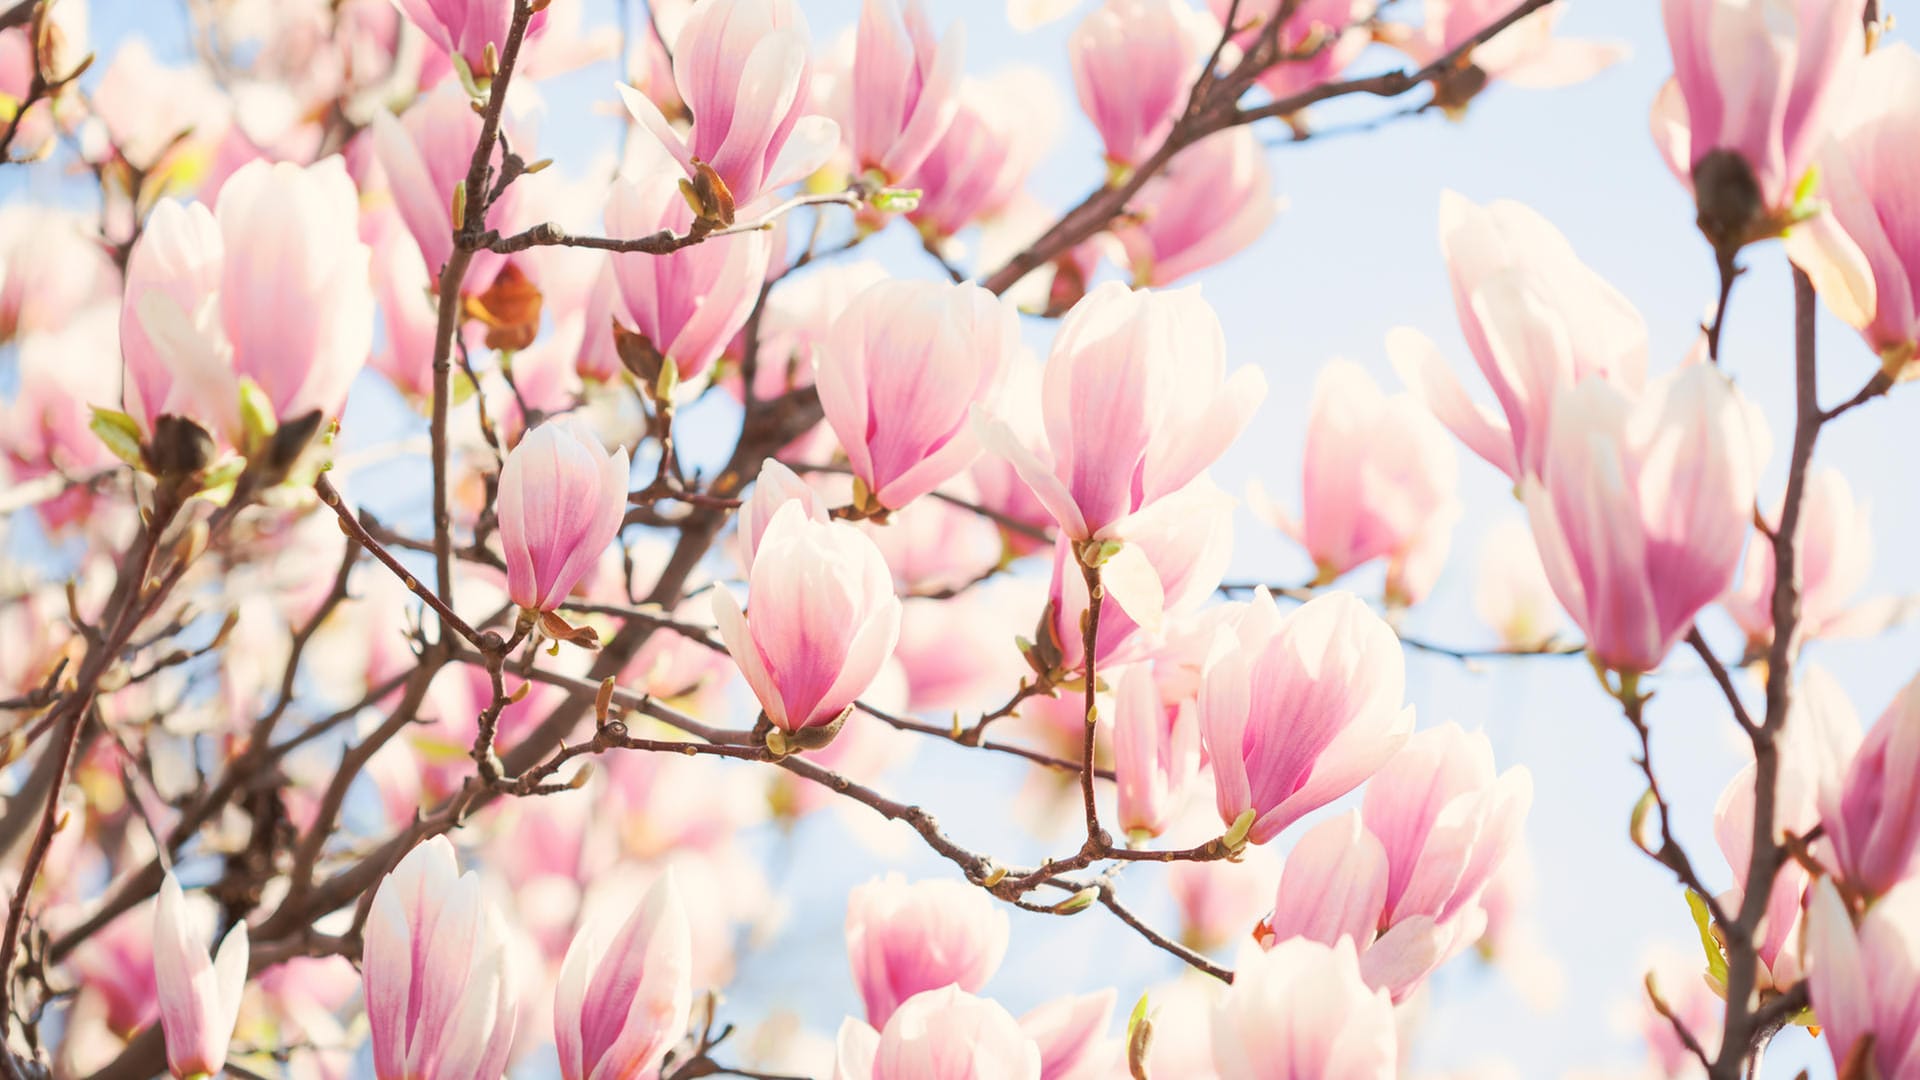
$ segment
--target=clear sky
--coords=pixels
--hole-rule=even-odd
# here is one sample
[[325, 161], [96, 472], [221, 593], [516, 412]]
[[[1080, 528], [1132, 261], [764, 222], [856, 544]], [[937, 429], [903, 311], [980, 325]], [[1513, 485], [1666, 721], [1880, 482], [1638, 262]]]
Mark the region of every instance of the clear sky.
[[[1565, 231], [1578, 253], [1639, 305], [1651, 330], [1653, 372], [1678, 364], [1713, 298], [1713, 267], [1686, 194], [1666, 170], [1647, 136], [1647, 107], [1671, 68], [1654, 0], [1570, 0], [1561, 33], [1627, 41], [1628, 61], [1581, 86], [1544, 92], [1495, 87], [1458, 123], [1430, 114], [1366, 134], [1276, 146], [1268, 152], [1278, 191], [1290, 204], [1264, 238], [1228, 264], [1195, 277], [1224, 321], [1231, 361], [1263, 367], [1271, 387], [1264, 409], [1214, 475], [1235, 494], [1257, 476], [1282, 504], [1297, 505], [1303, 424], [1315, 374], [1328, 358], [1349, 357], [1393, 385], [1382, 342], [1388, 328], [1411, 324], [1436, 339], [1470, 388], [1482, 389], [1456, 328], [1436, 235], [1439, 193], [1451, 188], [1477, 201], [1512, 197], [1538, 209]], [[1488, 732], [1502, 766], [1525, 763], [1537, 782], [1529, 837], [1540, 879], [1537, 905], [1566, 989], [1555, 1008], [1535, 1013], [1503, 978], [1463, 958], [1441, 975], [1419, 1035], [1419, 1065], [1453, 1069], [1504, 1057], [1525, 1077], [1558, 1076], [1568, 1068], [1633, 1064], [1641, 1053], [1611, 1018], [1637, 991], [1647, 948], [1659, 942], [1698, 953], [1677, 884], [1627, 842], [1628, 813], [1640, 793], [1630, 730], [1581, 661], [1533, 660], [1474, 668], [1410, 652], [1410, 693], [1423, 726], [1450, 720]], [[883, 857], [851, 841], [839, 817], [804, 822], [780, 886], [792, 913], [786, 932], [744, 963], [732, 999], [745, 1011], [771, 1001], [799, 1011], [824, 1034], [858, 1005], [842, 954], [839, 903], [847, 887], [892, 865], [909, 874], [949, 874], [952, 867], [907, 845]], [[1727, 871], [1710, 837], [1713, 800], [1743, 760], [1726, 707], [1691, 655], [1677, 657], [1654, 683], [1655, 754], [1678, 811], [1678, 833], [1711, 881], [1724, 885]], [[1912, 452], [1916, 402], [1905, 392], [1853, 414], [1824, 433], [1816, 464], [1844, 467], [1873, 508], [1878, 555], [1868, 593], [1920, 594], [1920, 506], [1906, 461]], [[1065, 990], [1118, 984], [1123, 1006], [1178, 966], [1095, 910], [1070, 920], [1013, 913], [1013, 951], [988, 991], [1017, 1012]], [[931, 0], [938, 25], [962, 16], [969, 26], [968, 72], [982, 76], [1014, 63], [1043, 67], [1059, 87], [1068, 124], [1032, 188], [1063, 209], [1101, 179], [1098, 145], [1073, 103], [1064, 46], [1071, 20], [1025, 36], [1010, 32], [993, 0]], [[1747, 256], [1752, 269], [1737, 289], [1722, 355], [1744, 391], [1764, 407], [1777, 438], [1761, 499], [1778, 498], [1791, 416], [1791, 292], [1786, 265], [1774, 245]], [[1013, 858], [1039, 856], [1044, 845], [1013, 830], [993, 806], [1013, 798], [1018, 777], [998, 762], [955, 770], [953, 753], [929, 749], [892, 787], [913, 793], [970, 841]], [[1471, 613], [1472, 579], [1484, 527], [1520, 513], [1501, 474], [1460, 450], [1465, 515], [1441, 587], [1407, 622], [1408, 631], [1462, 646], [1492, 644]], [[1920, 667], [1920, 630], [1908, 627], [1872, 641], [1817, 642], [1807, 654], [1838, 677], [1867, 722]], [[607, 64], [551, 84], [540, 152], [575, 170], [611, 146], [616, 120], [590, 107], [613, 101]], [[102, 52], [132, 27], [149, 34], [162, 55], [181, 56], [183, 24], [175, 5], [154, 0], [94, 0], [93, 33]], [[1232, 577], [1294, 584], [1311, 575], [1305, 557], [1242, 508]], [[1830, 403], [1852, 394], [1876, 362], [1851, 331], [1821, 311], [1822, 392]], [[1780, 1039], [1766, 1076], [1830, 1075], [1823, 1049], [1796, 1031]], [[1128, 871], [1123, 890], [1161, 926], [1174, 924], [1151, 871]], [[805, 0], [819, 42], [852, 23], [857, 0]], [[899, 273], [938, 273], [898, 236], [875, 247]], [[1737, 652], [1732, 626], [1716, 610], [1703, 624], [1724, 655]], [[1381, 110], [1370, 102], [1325, 114], [1324, 122]], [[591, 0], [588, 21], [611, 20], [613, 0]], [[1369, 53], [1362, 66], [1395, 62]]]

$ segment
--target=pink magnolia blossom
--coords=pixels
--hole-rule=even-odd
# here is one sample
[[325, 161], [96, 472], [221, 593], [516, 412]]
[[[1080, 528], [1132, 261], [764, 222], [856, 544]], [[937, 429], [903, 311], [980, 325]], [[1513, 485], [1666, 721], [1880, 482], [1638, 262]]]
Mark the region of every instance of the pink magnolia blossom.
[[246, 923], [236, 922], [212, 957], [189, 925], [183, 892], [171, 872], [163, 880], [155, 910], [153, 964], [170, 1071], [180, 1080], [219, 1075], [223, 1070], [248, 974], [249, 945]]
[[[1362, 367], [1339, 359], [1324, 367], [1317, 379], [1307, 427], [1303, 489], [1303, 512], [1297, 520], [1270, 502], [1256, 485], [1250, 505], [1306, 548], [1315, 561], [1320, 582], [1329, 582], [1374, 559], [1390, 559], [1390, 577], [1405, 578], [1405, 566], [1436, 567], [1444, 561], [1454, 520], [1459, 516], [1457, 459], [1444, 430], [1411, 394], [1384, 395]], [[1420, 600], [1431, 580], [1420, 580], [1414, 595], [1401, 597], [1408, 602]]]
[[1006, 914], [989, 894], [975, 887], [952, 880], [929, 880], [910, 884], [896, 874], [855, 887], [849, 895], [846, 922], [847, 951], [869, 1022], [884, 1030], [905, 1001], [923, 992], [953, 985], [969, 993], [978, 991], [999, 967], [1007, 949], [1009, 925]]
[[991, 293], [975, 285], [900, 280], [878, 283], [854, 298], [815, 352], [816, 380], [825, 417], [845, 449], [854, 474], [877, 506], [896, 510], [937, 487], [971, 464], [981, 450], [968, 420], [972, 406], [994, 407], [1004, 370], [1020, 348], [1018, 315]]
[[1636, 402], [1607, 382], [1591, 380], [1563, 393], [1553, 415], [1553, 435], [1538, 480], [1528, 481], [1523, 493], [1547, 575], [1568, 616], [1586, 633], [1589, 650], [1599, 663], [1620, 671], [1643, 672], [1655, 669], [1690, 627], [1697, 612], [1723, 592], [1737, 563], [1751, 517], [1757, 473], [1765, 456], [1762, 423], [1722, 372], [1712, 366], [1690, 365], [1656, 380]]
[[1552, 411], [1561, 390], [1597, 376], [1632, 392], [1642, 385], [1646, 362], [1646, 327], [1640, 315], [1623, 295], [1580, 261], [1567, 241], [1546, 219], [1522, 204], [1500, 200], [1481, 208], [1448, 191], [1441, 201], [1441, 240], [1457, 315], [1471, 354], [1493, 390], [1500, 411], [1496, 413], [1472, 401], [1429, 339], [1406, 328], [1390, 332], [1387, 348], [1404, 381], [1467, 447], [1518, 482], [1538, 471], [1548, 443]]
[[1331, 946], [1295, 938], [1264, 952], [1251, 943], [1242, 946], [1235, 967], [1235, 980], [1212, 1011], [1212, 1050], [1220, 1076], [1243, 1080], [1392, 1080], [1396, 1075], [1397, 1041], [1393, 1009], [1385, 992], [1370, 989], [1362, 979], [1354, 945], [1345, 939]]
[[659, 1064], [664, 1055], [685, 1035], [691, 1007], [692, 939], [687, 916], [670, 872], [658, 878], [610, 942], [603, 942], [591, 927], [576, 937], [562, 964], [555, 993], [555, 1035], [563, 1080], [634, 1080]]
[[[1283, 99], [1314, 88], [1338, 76], [1366, 47], [1372, 38], [1366, 24], [1374, 5], [1368, 0], [1301, 0], [1277, 35], [1282, 55], [1303, 55], [1304, 59], [1273, 64], [1260, 75], [1258, 83], [1276, 99]], [[1257, 0], [1239, 3], [1235, 42], [1243, 48], [1251, 46], [1262, 34], [1269, 33], [1271, 20], [1276, 17], [1288, 0]], [[1232, 7], [1232, 0], [1208, 0], [1215, 18], [1224, 21]]]
[[[475, 78], [491, 78], [496, 72], [500, 52], [505, 48], [514, 8], [514, 0], [395, 0], [396, 4], [412, 23], [444, 52], [461, 60]], [[546, 18], [543, 10], [535, 16], [528, 33], [533, 33]]]
[[[1239, 861], [1177, 862], [1167, 866], [1168, 889], [1180, 914], [1182, 942], [1206, 953], [1243, 940], [1256, 930], [1256, 924], [1272, 907], [1277, 886], [1284, 871], [1281, 857], [1270, 847], [1247, 848]], [[1211, 807], [1204, 807], [1206, 821], [1211, 827], [1214, 816]]]
[[483, 899], [477, 874], [460, 874], [453, 847], [444, 836], [435, 836], [412, 850], [379, 885], [364, 932], [363, 984], [371, 1035], [373, 1066], [378, 1080], [499, 1080], [505, 1070], [517, 1021], [516, 984], [507, 966], [505, 932], [497, 912]]
[[[1196, 612], [1216, 591], [1231, 559], [1233, 500], [1203, 475], [1185, 488], [1143, 509], [1128, 527], [1129, 545], [1159, 582], [1159, 605], [1143, 604], [1109, 579], [1102, 603], [1096, 641], [1095, 668], [1125, 664], [1147, 655], [1161, 642], [1163, 622]], [[1056, 541], [1050, 594], [1050, 632], [1064, 670], [1083, 670], [1086, 663], [1081, 617], [1088, 607], [1086, 583], [1066, 538]]]
[[1674, 172], [1695, 191], [1702, 229], [1717, 245], [1733, 247], [1778, 233], [1798, 215], [1801, 187], [1828, 128], [1828, 112], [1849, 61], [1862, 54], [1862, 0], [1663, 0], [1665, 26], [1676, 73], [1654, 104], [1655, 137]]
[[1136, 165], [1159, 149], [1187, 103], [1197, 74], [1219, 34], [1218, 26], [1182, 0], [1106, 0], [1079, 24], [1067, 41], [1075, 88], [1082, 108], [1102, 138], [1107, 160], [1118, 168]]
[[575, 416], [544, 423], [525, 435], [508, 455], [500, 472], [497, 511], [508, 574], [508, 591], [513, 602], [528, 611], [550, 611], [561, 605], [617, 534], [626, 511], [629, 464], [625, 448], [609, 455], [586, 423]]
[[886, 563], [870, 540], [843, 522], [822, 523], [809, 518], [803, 506], [791, 501], [777, 509], [761, 537], [748, 578], [752, 617], [743, 614], [736, 600], [725, 589], [715, 591], [712, 607], [719, 634], [771, 722], [788, 735], [809, 728], [828, 728], [868, 686], [891, 654], [899, 633], [900, 607]]
[[818, 490], [777, 460], [769, 458], [763, 465], [750, 494], [741, 504], [736, 521], [742, 549], [742, 564], [750, 570], [761, 539], [778, 510], [789, 502], [799, 502], [809, 520], [824, 524], [829, 520], [829, 506]]
[[362, 216], [362, 236], [369, 244], [372, 253], [371, 274], [383, 327], [384, 348], [369, 359], [369, 366], [384, 377], [415, 406], [430, 401], [433, 390], [432, 358], [437, 327], [437, 303], [432, 293], [433, 283], [417, 245], [396, 211], [391, 209]]
[[[1622, 43], [1558, 37], [1553, 32], [1565, 11], [1563, 5], [1549, 4], [1534, 11], [1468, 52], [1468, 61], [1485, 81], [1468, 89], [1473, 93], [1497, 80], [1525, 88], [1544, 89], [1568, 86], [1588, 79], [1627, 57], [1629, 49]], [[1501, 0], [1427, 0], [1423, 23], [1395, 45], [1418, 65], [1428, 65], [1460, 46], [1513, 9]]]
[[986, 421], [981, 433], [987, 448], [1009, 460], [1071, 539], [1110, 538], [1122, 532], [1129, 518], [1147, 505], [1183, 487], [1216, 460], [1246, 424], [1265, 395], [1265, 379], [1251, 365], [1226, 375], [1224, 342], [1217, 317], [1195, 289], [1135, 292], [1118, 282], [1106, 282], [1087, 294], [1063, 320], [1045, 370], [1042, 394], [1046, 447], [1028, 447], [1003, 423]]
[[[1811, 1004], [1836, 1068], [1845, 1066], [1857, 1052], [1865, 1054], [1865, 1075], [1901, 1080], [1920, 1072], [1920, 1011], [1912, 1007], [1920, 991], [1920, 881], [1905, 881], [1883, 897], [1856, 922], [1832, 881], [1824, 878], [1814, 885], [1808, 912], [1805, 946]], [[1859, 1051], [1860, 1042], [1871, 1037], [1871, 1050]]]
[[907, 0], [903, 13], [897, 0], [865, 0], [858, 26], [851, 82], [852, 95], [849, 140], [857, 169], [874, 172], [892, 183], [912, 175], [945, 133], [956, 112], [965, 41], [964, 26], [956, 22], [940, 40], [935, 38], [922, 0]]
[[1140, 664], [1130, 667], [1121, 678], [1116, 696], [1113, 753], [1117, 786], [1118, 824], [1130, 835], [1159, 836], [1166, 830], [1172, 815], [1200, 768], [1200, 731], [1195, 707], [1191, 703], [1164, 702], [1151, 665]]
[[1020, 1028], [1037, 1045], [1041, 1060], [1040, 1080], [1097, 1080], [1114, 1075], [1124, 1051], [1118, 1042], [1106, 1035], [1116, 997], [1115, 991], [1110, 988], [1092, 993], [1061, 998], [1039, 1006], [1020, 1017]]
[[843, 1024], [836, 1038], [834, 1080], [1043, 1080], [1040, 1048], [1001, 1005], [975, 996], [952, 984], [915, 995], [902, 1004], [880, 1031], [849, 1017]]
[[1299, 938], [1331, 945], [1347, 939], [1361, 952], [1364, 972], [1364, 953], [1373, 942], [1386, 907], [1390, 872], [1387, 853], [1380, 840], [1367, 829], [1358, 810], [1325, 820], [1304, 834], [1286, 857], [1264, 931], [1276, 943]]
[[18, 199], [0, 207], [0, 340], [65, 328], [78, 312], [118, 295], [118, 280], [111, 261], [91, 234], [96, 225], [80, 214]]
[[795, 0], [700, 0], [687, 16], [673, 44], [674, 74], [680, 95], [695, 119], [684, 138], [670, 124], [650, 98], [629, 86], [618, 88], [630, 114], [673, 157], [691, 179], [698, 179], [701, 164], [707, 166], [727, 190], [729, 203], [743, 209], [767, 192], [807, 175], [824, 163], [839, 143], [839, 127], [825, 116], [805, 115], [811, 83], [810, 35], [806, 21]]
[[1361, 816], [1369, 832], [1379, 840], [1386, 858], [1388, 878], [1379, 940], [1367, 949], [1363, 961], [1370, 985], [1384, 987], [1400, 1000], [1430, 971], [1480, 938], [1487, 922], [1478, 900], [1509, 853], [1518, 845], [1533, 792], [1531, 776], [1523, 766], [1496, 775], [1491, 746], [1483, 733], [1468, 733], [1450, 724], [1416, 734], [1368, 785]]
[[[1016, 555], [1032, 554], [1049, 546], [1053, 518], [1046, 504], [1036, 495], [1009, 459], [997, 453], [984, 453], [976, 460], [968, 474], [976, 489], [980, 505], [1027, 527], [1026, 531], [1002, 527], [1001, 531], [1006, 548]], [[1045, 433], [1041, 402], [1042, 369], [1029, 353], [1024, 353], [1008, 363], [996, 418], [1006, 425], [1014, 439], [1030, 449], [1044, 445]]]
[[1523, 518], [1505, 518], [1487, 531], [1483, 538], [1477, 569], [1474, 602], [1479, 618], [1496, 632], [1503, 647], [1515, 650], [1537, 650], [1553, 640], [1564, 621], [1529, 528]]
[[1129, 205], [1129, 214], [1114, 230], [1130, 262], [1136, 286], [1163, 286], [1229, 259], [1258, 240], [1275, 218], [1278, 208], [1260, 140], [1249, 127], [1241, 126], [1211, 135], [1176, 155], [1165, 170], [1148, 181]]
[[1841, 876], [1851, 887], [1871, 897], [1885, 894], [1920, 866], [1920, 679], [1908, 683], [1868, 732], [1845, 770], [1840, 783], [1821, 792], [1820, 815]]
[[[397, 117], [381, 109], [371, 120], [372, 147], [397, 209], [418, 246], [427, 271], [436, 280], [454, 250], [452, 207], [455, 188], [464, 184], [484, 123], [457, 82], [450, 80], [440, 84]], [[473, 254], [463, 286], [465, 291], [477, 294], [487, 289], [507, 261], [507, 256], [482, 249]], [[519, 210], [519, 195], [511, 185], [489, 209], [483, 224], [492, 229], [509, 232]], [[526, 154], [531, 149], [515, 140], [515, 149]]]
[[1232, 632], [1232, 646], [1208, 664], [1200, 697], [1202, 729], [1215, 778], [1218, 809], [1222, 822], [1231, 825], [1248, 809], [1256, 814], [1248, 839], [1265, 844], [1303, 815], [1352, 791], [1398, 752], [1413, 727], [1413, 710], [1404, 701], [1404, 660], [1398, 640], [1387, 624], [1350, 593], [1331, 593], [1317, 597], [1283, 618], [1264, 588], [1241, 611]]
[[358, 238], [358, 196], [338, 156], [307, 167], [256, 162], [239, 169], [224, 185], [215, 213], [200, 204], [161, 204], [133, 252], [122, 310], [122, 346], [129, 374], [125, 384], [129, 413], [146, 423], [163, 412], [185, 415], [206, 423], [235, 446], [242, 444], [241, 380], [251, 380], [262, 391], [277, 417], [288, 420], [311, 411], [337, 416], [354, 377], [368, 359], [373, 329], [374, 301], [369, 279], [370, 250]]
[[[1837, 469], [1814, 470], [1807, 479], [1797, 543], [1797, 567], [1800, 578], [1800, 617], [1796, 632], [1804, 639], [1845, 634], [1869, 609], [1855, 603], [1855, 596], [1871, 572], [1873, 544], [1869, 508], [1855, 500], [1846, 476]], [[1775, 581], [1775, 560], [1771, 542], [1756, 531], [1735, 586], [1721, 602], [1747, 636], [1749, 651], [1764, 652], [1773, 639], [1772, 599]], [[1770, 523], [1778, 523], [1778, 510], [1769, 516]]]
[[924, 235], [940, 242], [971, 224], [998, 215], [1013, 203], [1039, 158], [1052, 147], [1061, 109], [1052, 82], [1034, 69], [1014, 68], [982, 81], [963, 81], [959, 93], [959, 104], [945, 133], [905, 183], [921, 191], [920, 200], [907, 217]]
[[[770, 240], [763, 231], [706, 240], [666, 255], [638, 252], [617, 254], [611, 258], [617, 291], [613, 314], [622, 325], [643, 336], [652, 348], [676, 366], [680, 388], [675, 397], [688, 400], [706, 384], [705, 376], [753, 312], [771, 252]], [[684, 234], [693, 222], [693, 213], [670, 173], [655, 171], [640, 179], [616, 183], [606, 205], [605, 222], [610, 235], [628, 237], [650, 235], [663, 229]]]
[[1920, 341], [1920, 219], [1907, 203], [1914, 131], [1920, 130], [1920, 55], [1906, 42], [1890, 42], [1875, 49], [1858, 67], [1837, 98], [1831, 139], [1818, 154], [1819, 189], [1825, 212], [1787, 234], [1787, 251], [1814, 279], [1818, 293], [1837, 314], [1861, 332], [1891, 375], [1911, 378]]

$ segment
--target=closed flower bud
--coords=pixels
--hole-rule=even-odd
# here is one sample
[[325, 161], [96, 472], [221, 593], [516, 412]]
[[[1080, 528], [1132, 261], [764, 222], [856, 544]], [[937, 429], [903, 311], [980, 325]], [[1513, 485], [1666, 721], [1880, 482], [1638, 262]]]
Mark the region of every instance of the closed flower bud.
[[153, 964], [169, 1069], [180, 1080], [219, 1075], [223, 1070], [248, 974], [249, 947], [246, 923], [235, 923], [212, 958], [190, 927], [184, 896], [171, 872], [164, 879], [155, 909]]
[[626, 509], [629, 462], [624, 447], [610, 456], [582, 419], [570, 417], [546, 422], [525, 435], [506, 458], [500, 474], [497, 511], [508, 576], [508, 593], [515, 604], [528, 611], [551, 611], [560, 606], [617, 534]]
[[901, 608], [885, 561], [874, 544], [850, 524], [812, 520], [800, 503], [790, 501], [776, 510], [761, 536], [749, 575], [750, 618], [726, 589], [714, 592], [713, 613], [721, 638], [774, 727], [787, 734], [830, 726], [866, 690], [892, 653], [899, 631]]
[[853, 472], [880, 507], [895, 510], [944, 483], [969, 465], [981, 450], [969, 421], [969, 409], [976, 404], [992, 408], [1004, 374], [1019, 349], [1018, 317], [1011, 307], [977, 285], [889, 280], [872, 286], [853, 299], [816, 350], [816, 376], [823, 412], [848, 456]]
[[1699, 610], [1720, 595], [1731, 578], [1745, 540], [1766, 440], [1760, 419], [1717, 368], [1691, 364], [1656, 381], [1636, 402], [1606, 382], [1590, 381], [1563, 392], [1553, 414], [1553, 431], [1539, 480], [1527, 483], [1523, 493], [1547, 576], [1570, 618], [1586, 632], [1589, 651], [1603, 665], [1624, 672], [1652, 671], [1687, 632]]
[[1009, 919], [991, 895], [976, 887], [950, 880], [930, 880], [909, 884], [896, 874], [858, 886], [849, 894], [846, 921], [847, 951], [870, 1023], [884, 1029], [900, 1005], [919, 993], [951, 985], [970, 992], [979, 990], [999, 967], [1008, 946]]
[[1217, 806], [1222, 824], [1231, 825], [1247, 810], [1256, 814], [1248, 839], [1265, 844], [1298, 818], [1354, 790], [1400, 749], [1412, 728], [1413, 709], [1404, 705], [1404, 660], [1399, 642], [1388, 625], [1351, 594], [1332, 593], [1315, 598], [1283, 618], [1264, 588], [1244, 607], [1207, 668], [1200, 694], [1202, 730], [1215, 775]]

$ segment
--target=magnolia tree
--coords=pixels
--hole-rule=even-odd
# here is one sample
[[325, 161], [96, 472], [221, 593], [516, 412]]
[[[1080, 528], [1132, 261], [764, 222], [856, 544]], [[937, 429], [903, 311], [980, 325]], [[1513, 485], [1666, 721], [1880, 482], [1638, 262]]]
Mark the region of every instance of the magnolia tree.
[[[1519, 86], [1577, 82], [1616, 58], [1609, 46], [1555, 37], [1551, 0], [1240, 0], [1014, 4], [1013, 22], [1076, 18], [1062, 62], [1104, 152], [1076, 205], [1052, 212], [1023, 190], [1048, 140], [1029, 75], [1000, 74], [914, 1], [866, 0], [840, 49], [824, 43], [794, 0], [664, 2], [587, 17], [573, 0], [308, 0], [188, 3], [198, 62], [170, 67], [130, 36], [94, 65], [81, 0], [22, 0], [0, 14], [6, 169], [86, 201], [8, 202], [0, 329], [10, 343], [0, 681], [5, 773], [0, 1009], [9, 1077], [374, 1076], [382, 1080], [748, 1076], [950, 1080], [1398, 1077], [1409, 1065], [1434, 971], [1522, 945], [1531, 776], [1475, 730], [1418, 720], [1407, 701], [1406, 648], [1459, 658], [1585, 657], [1634, 737], [1639, 804], [1593, 807], [1686, 889], [1701, 949], [1645, 988], [1656, 1075], [1752, 1076], [1776, 1032], [1804, 1025], [1845, 1080], [1920, 1078], [1920, 685], [1862, 729], [1836, 680], [1799, 662], [1807, 641], [1889, 623], [1852, 605], [1870, 540], [1849, 478], [1814, 466], [1821, 433], [1920, 369], [1919, 59], [1863, 0], [1665, 0], [1674, 77], [1653, 108], [1653, 140], [1690, 200], [1722, 289], [1692, 356], [1653, 359], [1636, 306], [1526, 205], [1445, 200], [1440, 249], [1473, 369], [1410, 329], [1387, 340], [1404, 393], [1343, 362], [1324, 366], [1309, 410], [1298, 512], [1253, 491], [1250, 503], [1311, 556], [1312, 580], [1224, 586], [1234, 501], [1208, 474], [1262, 412], [1262, 373], [1229, 369], [1221, 321], [1187, 277], [1235, 258], [1276, 213], [1262, 141], [1312, 138], [1311, 107], [1350, 97], [1374, 127]], [[885, 843], [840, 848], [869, 877], [800, 929], [839, 941], [864, 1009], [830, 1030], [801, 1031], [785, 1001], [727, 990], [751, 967], [792, 823], [811, 816], [859, 840], [882, 818], [939, 870], [909, 881]], [[1530, 528], [1494, 537], [1479, 602], [1503, 644], [1477, 653], [1396, 632], [1437, 583], [1462, 506], [1460, 468], [1503, 472]], [[1751, 762], [1699, 823], [1674, 808], [1651, 737], [1675, 662], [1710, 673]], [[1015, 922], [1100, 924], [1085, 975], [1108, 986], [1015, 1015], [989, 993]], [[1791, 256], [1792, 363], [1721, 356], [1729, 300], [1757, 244]], [[1020, 858], [965, 799], [936, 806], [904, 758], [935, 746], [968, 777], [1032, 773], [1048, 793], [1015, 809], [1052, 855]], [[540, 158], [544, 81], [617, 57], [625, 79], [599, 96], [621, 133], [588, 161]], [[1861, 332], [1851, 399], [1820, 399], [1813, 323], [1820, 303]], [[1102, 967], [1140, 951], [1185, 975], [1147, 989]], [[854, 248], [903, 233], [926, 257], [865, 262]], [[1694, 621], [1717, 604], [1745, 636], [1710, 644]], [[1796, 402], [1769, 419], [1733, 374]], [[1382, 564], [1384, 591], [1343, 587]], [[1676, 838], [1711, 829], [1717, 857]]]

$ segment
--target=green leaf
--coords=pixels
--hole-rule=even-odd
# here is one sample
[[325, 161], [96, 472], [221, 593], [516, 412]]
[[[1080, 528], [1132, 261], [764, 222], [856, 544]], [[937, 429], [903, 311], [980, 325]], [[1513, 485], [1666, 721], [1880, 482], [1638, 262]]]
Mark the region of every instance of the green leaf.
[[250, 377], [241, 377], [239, 385], [239, 403], [246, 448], [250, 451], [264, 445], [279, 428], [273, 404], [263, 388]]
[[140, 434], [137, 422], [124, 412], [93, 406], [89, 427], [118, 459], [137, 468], [145, 467]]
[[1728, 976], [1728, 968], [1725, 956], [1712, 931], [1712, 918], [1705, 899], [1689, 888], [1686, 892], [1686, 899], [1706, 957], [1708, 977], [1716, 986], [1724, 987]]

